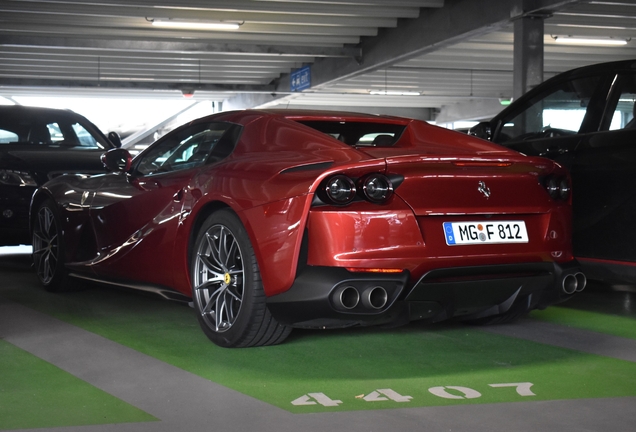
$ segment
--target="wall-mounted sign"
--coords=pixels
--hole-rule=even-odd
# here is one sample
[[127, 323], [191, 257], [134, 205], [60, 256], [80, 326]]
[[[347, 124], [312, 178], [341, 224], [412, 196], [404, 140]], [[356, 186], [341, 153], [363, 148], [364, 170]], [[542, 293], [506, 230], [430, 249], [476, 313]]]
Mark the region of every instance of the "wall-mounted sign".
[[308, 65], [296, 70], [291, 73], [290, 87], [292, 92], [299, 91], [310, 88], [311, 86], [311, 75], [310, 66]]

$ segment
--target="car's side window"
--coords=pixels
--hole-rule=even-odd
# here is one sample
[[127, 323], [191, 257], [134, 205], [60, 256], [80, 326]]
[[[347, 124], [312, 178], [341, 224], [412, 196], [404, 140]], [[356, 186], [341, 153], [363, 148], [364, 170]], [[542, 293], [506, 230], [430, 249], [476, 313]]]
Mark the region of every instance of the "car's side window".
[[49, 141], [53, 143], [57, 143], [63, 141], [65, 139], [60, 126], [58, 122], [51, 122], [53, 123], [48, 123], [46, 126], [50, 137]]
[[7, 130], [1, 129], [0, 130], [0, 144], [5, 144], [19, 141], [19, 137], [15, 132]]
[[623, 74], [618, 77], [616, 81], [619, 88], [618, 90], [619, 94], [611, 119], [609, 130], [632, 129], [636, 129], [636, 74]]
[[579, 131], [585, 117], [589, 103], [600, 80], [598, 76], [580, 78], [575, 80], [564, 82], [535, 98], [526, 109], [510, 118], [506, 119], [500, 133], [498, 142], [504, 142], [512, 140], [516, 141], [561, 135], [575, 134]]
[[148, 175], [194, 168], [205, 163], [209, 155], [230, 125], [226, 123], [208, 123], [198, 124], [184, 129], [179, 133], [157, 142], [141, 155], [141, 159], [136, 168], [137, 174]]
[[81, 147], [99, 148], [100, 147], [96, 140], [81, 124], [77, 123], [73, 123], [71, 126], [73, 131], [74, 132]]
[[78, 122], [71, 122], [64, 119], [60, 121], [51, 121], [45, 124], [45, 129], [42, 125], [32, 127], [31, 137], [31, 141], [35, 142], [72, 147], [102, 148], [93, 135]]

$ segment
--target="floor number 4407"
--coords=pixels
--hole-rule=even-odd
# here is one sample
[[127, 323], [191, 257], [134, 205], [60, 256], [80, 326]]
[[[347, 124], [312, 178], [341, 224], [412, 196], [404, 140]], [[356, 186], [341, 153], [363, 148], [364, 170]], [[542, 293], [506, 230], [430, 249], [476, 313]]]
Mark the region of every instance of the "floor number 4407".
[[[446, 399], [474, 399], [483, 396], [480, 392], [471, 388], [460, 386], [436, 386], [428, 389], [429, 393], [435, 396]], [[354, 396], [367, 402], [391, 401], [400, 403], [409, 402], [414, 398], [412, 396], [402, 395], [391, 389], [378, 389], [368, 394]], [[323, 393], [308, 393], [290, 402], [296, 406], [311, 405], [315, 405], [319, 404], [328, 407], [338, 406], [343, 403], [341, 400], [333, 400]], [[519, 396], [536, 396], [531, 390], [533, 383], [527, 382], [519, 382], [515, 383], [507, 383], [487, 384], [492, 388], [514, 388]]]

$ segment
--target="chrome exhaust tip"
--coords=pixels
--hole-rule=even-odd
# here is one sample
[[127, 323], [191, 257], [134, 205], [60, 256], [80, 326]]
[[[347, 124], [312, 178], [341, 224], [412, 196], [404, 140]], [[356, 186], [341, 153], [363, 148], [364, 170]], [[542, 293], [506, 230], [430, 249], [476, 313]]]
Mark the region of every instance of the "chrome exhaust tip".
[[575, 277], [577, 281], [576, 291], [579, 292], [583, 291], [583, 290], [586, 286], [587, 281], [585, 275], [581, 272], [575, 273]]
[[358, 304], [360, 300], [360, 295], [355, 287], [349, 286], [339, 287], [333, 294], [333, 299], [335, 304], [339, 307], [348, 310], [355, 308]]
[[562, 283], [562, 291], [569, 295], [574, 293], [576, 291], [578, 283], [577, 278], [572, 274], [568, 274], [563, 278]]
[[363, 293], [361, 299], [364, 306], [368, 308], [375, 309], [381, 309], [386, 305], [388, 300], [388, 296], [387, 292], [384, 288], [380, 286], [375, 287], [366, 289]]

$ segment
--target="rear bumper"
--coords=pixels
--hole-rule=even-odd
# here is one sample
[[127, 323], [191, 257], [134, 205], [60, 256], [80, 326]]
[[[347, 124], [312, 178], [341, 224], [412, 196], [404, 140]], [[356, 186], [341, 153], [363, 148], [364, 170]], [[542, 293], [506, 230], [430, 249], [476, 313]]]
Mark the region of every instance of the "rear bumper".
[[394, 274], [352, 273], [342, 268], [308, 266], [301, 270], [292, 287], [284, 293], [267, 298], [269, 310], [281, 323], [298, 327], [317, 328], [334, 328], [358, 325], [403, 324], [413, 320], [427, 320], [434, 322], [456, 317], [475, 319], [504, 313], [514, 305], [529, 310], [540, 308], [566, 300], [577, 292], [576, 275], [582, 276], [578, 262], [574, 260], [565, 264], [546, 262], [438, 269], [428, 272], [415, 283], [409, 283], [409, 272]]

